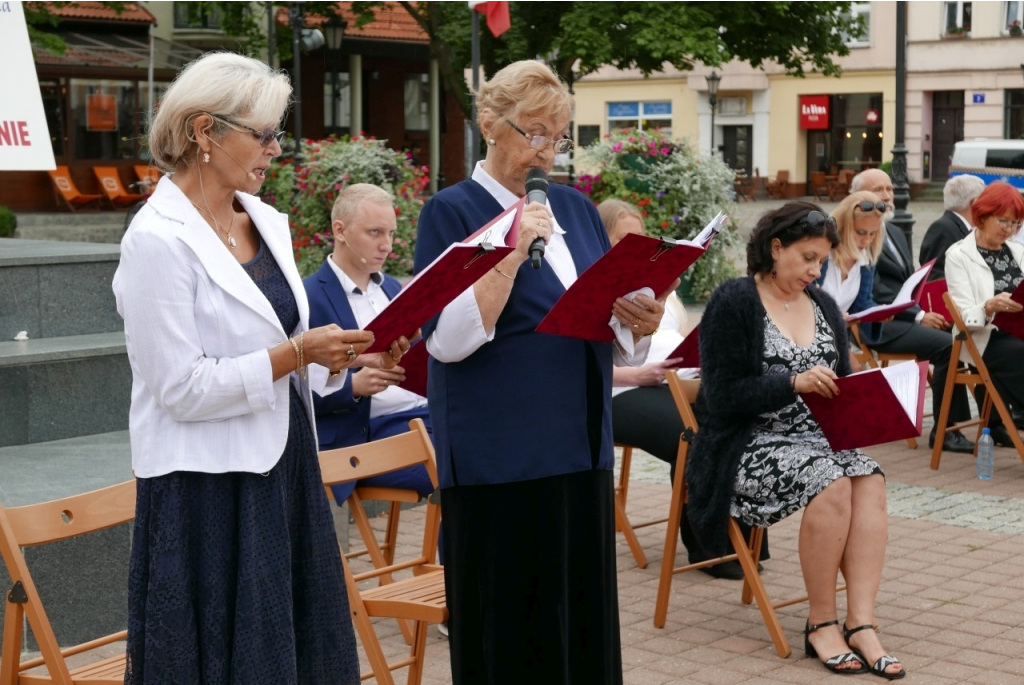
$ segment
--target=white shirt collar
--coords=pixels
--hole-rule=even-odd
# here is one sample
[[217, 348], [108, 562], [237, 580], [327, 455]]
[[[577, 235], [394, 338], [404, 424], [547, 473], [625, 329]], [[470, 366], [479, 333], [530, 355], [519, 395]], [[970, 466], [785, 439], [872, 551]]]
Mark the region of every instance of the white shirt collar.
[[[326, 259], [332, 270], [339, 280], [344, 291], [347, 295], [356, 294], [360, 294], [363, 292], [345, 272], [338, 265], [330, 254]], [[368, 291], [380, 286], [383, 278], [379, 271], [370, 275], [370, 281]]]
[[954, 210], [950, 210], [964, 225], [969, 233], [972, 229], [971, 223], [962, 215]]
[[[472, 179], [482, 186], [501, 206], [503, 210], [507, 209], [519, 201], [519, 198], [493, 178], [489, 173], [484, 170], [482, 160], [475, 167], [472, 175]], [[556, 219], [552, 228], [553, 232], [561, 234], [565, 234], [564, 230], [558, 223]], [[550, 203], [546, 203], [546, 204], [550, 210]]]

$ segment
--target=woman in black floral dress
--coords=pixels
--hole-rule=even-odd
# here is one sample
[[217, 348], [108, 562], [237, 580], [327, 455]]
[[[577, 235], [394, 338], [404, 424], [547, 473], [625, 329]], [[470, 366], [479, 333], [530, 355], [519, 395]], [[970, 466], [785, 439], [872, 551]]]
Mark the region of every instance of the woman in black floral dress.
[[[996, 182], [988, 186], [970, 207], [977, 228], [962, 240], [952, 245], [947, 252], [946, 278], [949, 292], [978, 348], [1002, 399], [1019, 412], [1024, 406], [1024, 340], [998, 329], [992, 321], [1000, 313], [1023, 317], [1021, 303], [1011, 299], [1011, 295], [1024, 278], [1024, 246], [1011, 240], [1020, 228], [1024, 217], [1024, 199], [1016, 189], [1006, 183]], [[1008, 430], [1015, 430], [1014, 425], [1004, 426], [994, 410], [989, 422], [996, 444], [1013, 447]], [[965, 346], [960, 360], [968, 362]]]
[[[747, 246], [748, 277], [724, 283], [710, 299], [701, 322], [700, 350], [702, 385], [696, 409], [701, 428], [693, 444], [687, 466], [689, 514], [695, 531], [708, 551], [723, 554], [727, 535], [723, 523], [730, 514], [753, 526], [766, 527], [805, 507], [800, 534], [800, 559], [810, 605], [805, 641], [807, 656], [820, 655], [827, 669], [845, 674], [872, 672], [890, 680], [906, 675], [900, 662], [886, 653], [874, 631], [874, 609], [884, 561], [887, 531], [884, 477], [878, 464], [858, 450], [833, 451], [799, 395], [813, 392], [831, 398], [838, 390], [833, 380], [850, 372], [845, 324], [835, 301], [812, 285], [838, 238], [834, 221], [812, 203], [792, 202], [761, 217]], [[841, 629], [837, 616], [836, 583], [840, 568], [848, 587], [847, 617]]]

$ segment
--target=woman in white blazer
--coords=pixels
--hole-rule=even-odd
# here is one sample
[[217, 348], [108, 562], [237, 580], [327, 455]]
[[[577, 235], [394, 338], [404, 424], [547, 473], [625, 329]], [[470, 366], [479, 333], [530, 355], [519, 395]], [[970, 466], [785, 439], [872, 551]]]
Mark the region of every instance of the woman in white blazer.
[[[1010, 296], [1024, 278], [1024, 246], [1010, 240], [1018, 231], [1024, 218], [1024, 201], [1018, 191], [1008, 184], [996, 181], [988, 186], [970, 207], [977, 228], [946, 251], [946, 276], [948, 290], [978, 348], [1002, 399], [1019, 412], [1024, 405], [1024, 341], [995, 327], [991, 321], [999, 313], [1020, 313], [1024, 307]], [[1010, 436], [994, 411], [990, 424], [994, 441], [1002, 446], [1013, 446]], [[969, 362], [969, 355], [965, 347], [960, 361]]]
[[171, 175], [163, 178], [126, 233], [113, 287], [125, 330], [133, 381], [130, 426], [133, 466], [137, 480], [137, 505], [130, 567], [126, 683], [359, 683], [358, 661], [333, 521], [320, 477], [310, 387], [325, 395], [343, 384], [349, 364], [393, 366], [409, 344], [394, 342], [388, 355], [358, 355], [373, 341], [370, 333], [331, 326], [308, 330], [308, 303], [294, 260], [287, 218], [255, 198], [272, 158], [281, 153], [279, 125], [292, 92], [286, 77], [258, 61], [228, 53], [212, 53], [190, 64], [169, 88], [151, 125], [149, 144], [154, 161]]

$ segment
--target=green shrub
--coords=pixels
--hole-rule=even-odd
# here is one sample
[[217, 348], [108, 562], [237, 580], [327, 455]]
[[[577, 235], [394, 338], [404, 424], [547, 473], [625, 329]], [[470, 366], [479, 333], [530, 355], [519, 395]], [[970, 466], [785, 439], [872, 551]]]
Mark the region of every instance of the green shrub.
[[5, 206], [0, 206], [0, 237], [9, 237], [13, 235], [17, 225], [17, 218], [13, 211]]
[[[597, 204], [608, 198], [621, 199], [638, 207], [643, 214], [646, 234], [650, 236], [691, 239], [721, 211], [730, 212], [733, 206], [735, 172], [720, 159], [699, 156], [687, 141], [676, 142], [660, 131], [617, 130], [578, 153], [578, 164], [594, 173], [581, 176], [576, 186]], [[694, 299], [706, 300], [718, 285], [740, 273], [733, 261], [740, 252], [740, 239], [730, 221], [711, 244], [707, 251], [683, 276], [682, 290]]]
[[319, 269], [327, 255], [333, 251], [330, 211], [338, 194], [345, 186], [356, 183], [371, 183], [394, 194], [397, 228], [392, 251], [385, 270], [392, 276], [410, 275], [412, 271], [417, 220], [424, 201], [424, 191], [429, 181], [427, 167], [413, 165], [404, 153], [389, 149], [383, 140], [364, 138], [350, 139], [346, 136], [318, 141], [303, 140], [301, 164], [298, 169], [298, 191], [296, 195], [296, 172], [294, 154], [281, 156], [272, 163], [261, 191], [264, 200], [289, 216], [296, 261], [301, 275], [305, 277]]

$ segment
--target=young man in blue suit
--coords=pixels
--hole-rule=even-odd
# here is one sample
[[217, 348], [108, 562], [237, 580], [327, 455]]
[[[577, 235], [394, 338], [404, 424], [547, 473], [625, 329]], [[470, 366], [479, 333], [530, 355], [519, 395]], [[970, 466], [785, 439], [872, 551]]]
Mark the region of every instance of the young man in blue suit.
[[[344, 329], [363, 329], [402, 289], [399, 281], [380, 272], [391, 252], [397, 225], [392, 196], [379, 187], [368, 184], [355, 184], [345, 188], [336, 199], [331, 215], [335, 249], [316, 273], [304, 280], [310, 306], [310, 326], [319, 326], [334, 323]], [[313, 396], [320, 450], [349, 446], [387, 437], [407, 431], [410, 419], [421, 418], [430, 430], [430, 421], [426, 399], [397, 386], [406, 378], [400, 365], [390, 370], [365, 368], [349, 373], [343, 389], [325, 397]], [[426, 497], [434, 490], [423, 465], [362, 481], [358, 484], [411, 489]], [[336, 502], [343, 503], [354, 488], [353, 483], [333, 486]]]

